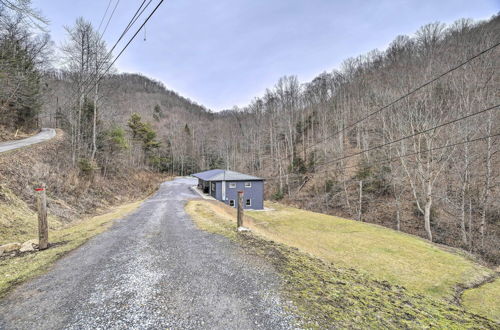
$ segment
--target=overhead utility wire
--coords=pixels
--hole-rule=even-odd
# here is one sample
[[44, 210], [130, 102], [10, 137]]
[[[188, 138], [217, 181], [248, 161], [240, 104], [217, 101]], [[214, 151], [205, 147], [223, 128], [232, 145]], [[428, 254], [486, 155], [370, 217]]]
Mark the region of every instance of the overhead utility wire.
[[[151, 3], [152, 1], [153, 0], [149, 0], [149, 1], [146, 5], [138, 15], [137, 14], [142, 7], [146, 1], [147, 0], [144, 0], [136, 13], [131, 21], [125, 30], [125, 33], [128, 32], [129, 28], [134, 24]], [[134, 20], [134, 17], [136, 18]]]
[[338, 158], [324, 162], [317, 166], [324, 166], [328, 164], [333, 163], [366, 153], [367, 152], [387, 146], [407, 139], [413, 137], [426, 133], [445, 126], [464, 120], [469, 118], [492, 110], [500, 106], [500, 104], [497, 104], [488, 108], [475, 112], [469, 114], [441, 124], [432, 127], [424, 130], [420, 131], [414, 133], [385, 143], [380, 145], [365, 149], [361, 151]]
[[[500, 136], [500, 132], [490, 135], [484, 136], [470, 140], [466, 140], [454, 143], [432, 148], [400, 155], [384, 160], [371, 163], [371, 165], [380, 164], [390, 163], [396, 160], [407, 157], [417, 155], [422, 153], [427, 152], [448, 148], [454, 147], [460, 145], [477, 142], [486, 139], [495, 137]], [[337, 171], [353, 168], [359, 168], [357, 164], [334, 169]], [[330, 169], [324, 169], [324, 170], [312, 172], [311, 174], [325, 173], [333, 170]], [[287, 176], [279, 176], [281, 177], [276, 177], [264, 178], [267, 180], [273, 180], [286, 177]]]
[[103, 16], [101, 19], [101, 20], [98, 26], [97, 31], [99, 32], [100, 29], [110, 7], [112, 0], [109, 0], [108, 3], [107, 7]]
[[411, 95], [436, 81], [454, 71], [465, 65], [473, 60], [478, 57], [499, 46], [500, 42], [497, 43], [478, 53], [457, 65], [451, 68], [430, 80], [414, 89], [401, 96], [384, 106], [362, 118], [358, 120], [352, 124], [345, 127], [331, 135], [308, 147], [306, 149], [323, 142], [328, 139], [333, 137], [347, 130], [352, 128], [358, 124], [371, 117], [379, 113], [393, 105], [403, 99]]
[[114, 59], [107, 68], [101, 75], [94, 84], [93, 86], [99, 82], [110, 69], [127, 48], [142, 29], [149, 20], [161, 5], [164, 1], [165, 0], [161, 0], [158, 4], [154, 9], [149, 15], [139, 28], [134, 34], [124, 47]]
[[[153, 0], [150, 0], [148, 4], [143, 9], [139, 14], [139, 12], [146, 1], [144, 0], [133, 16], [130, 20], [127, 26], [106, 56], [106, 58], [110, 56], [112, 52], [116, 47], [131, 27], [138, 19], [142, 14], [147, 7]], [[102, 78], [102, 77], [97, 80], [92, 86], [92, 81], [100, 74], [98, 73], [91, 73], [85, 80], [82, 84], [84, 87], [84, 94], [89, 90], [90, 85], [92, 89]], [[150, 19], [152, 15], [161, 4], [164, 1], [162, 0], [160, 2], [151, 15], [147, 18], [145, 22]], [[97, 72], [101, 69], [101, 65], [104, 64], [105, 60], [98, 64]], [[71, 98], [72, 99], [79, 92], [75, 92]], [[68, 101], [64, 106], [67, 106], [72, 101]], [[110, 67], [108, 67], [105, 72], [109, 71]], [[135, 33], [137, 34], [140, 30], [142, 27]], [[130, 44], [130, 40], [125, 48]], [[135, 34], [131, 40], [136, 36]], [[123, 53], [124, 49], [120, 52]], [[117, 60], [115, 59], [113, 63]]]
[[[118, 39], [113, 46], [108, 52], [104, 59], [100, 61], [97, 67], [98, 72], [101, 70], [102, 66], [106, 61], [111, 56], [113, 51], [117, 46], [129, 30], [132, 27], [152, 1], [150, 0], [146, 6], [140, 11], [146, 1], [147, 0], [143, 0], [142, 4], [140, 6], [135, 13]], [[96, 78], [100, 74], [99, 73], [95, 74], [91, 74], [81, 85], [86, 85], [84, 88], [85, 92], [92, 83], [92, 80]], [[109, 71], [109, 67], [105, 72]], [[139, 30], [143, 27], [141, 26]], [[161, 4], [162, 0], [159, 4]], [[132, 37], [133, 38], [136, 36]]]
[[[347, 130], [352, 128], [367, 119], [372, 117], [377, 114], [381, 112], [405, 98], [411, 95], [434, 82], [465, 65], [475, 59], [492, 50], [500, 45], [500, 42], [498, 42], [468, 58], [462, 62], [458, 64], [419, 86], [406, 93], [387, 104], [378, 109], [353, 123], [318, 141], [308, 146], [306, 146], [304, 150], [307, 150]], [[289, 158], [291, 154], [286, 155], [288, 156], [278, 159], [280, 161]]]
[[[83, 90], [86, 90], [90, 84], [93, 79], [99, 75], [99, 71], [101, 67], [105, 62], [112, 54], [112, 52], [116, 47], [122, 39], [133, 24], [135, 23], [142, 13], [138, 15], [139, 12], [143, 6], [146, 1], [147, 0], [143, 0], [142, 4], [140, 6], [129, 21], [126, 27], [118, 39], [115, 43], [112, 48], [102, 60], [98, 63], [96, 73], [92, 73], [83, 81], [81, 85], [84, 86]], [[72, 102], [71, 100], [80, 92], [73, 92], [73, 94], [70, 98], [63, 106], [64, 107], [68, 106]], [[99, 42], [102, 38], [104, 33], [99, 35]], [[104, 15], [101, 22], [101, 24], [105, 17]], [[110, 0], [109, 4], [111, 4], [112, 0]]]
[[117, 0], [116, 5], [115, 5], [113, 10], [107, 22], [101, 35], [101, 37], [104, 35], [107, 30], [108, 27], [112, 18], [113, 17], [118, 5], [120, 2], [120, 0]]

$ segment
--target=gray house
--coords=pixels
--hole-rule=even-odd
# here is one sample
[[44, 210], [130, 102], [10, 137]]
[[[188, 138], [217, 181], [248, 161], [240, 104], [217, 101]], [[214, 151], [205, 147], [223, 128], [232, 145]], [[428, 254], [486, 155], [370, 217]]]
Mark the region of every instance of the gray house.
[[237, 206], [238, 191], [243, 191], [244, 209], [263, 209], [264, 191], [264, 179], [257, 177], [228, 170], [215, 169], [191, 175], [198, 178], [198, 188], [205, 193], [210, 195], [216, 199], [233, 207]]

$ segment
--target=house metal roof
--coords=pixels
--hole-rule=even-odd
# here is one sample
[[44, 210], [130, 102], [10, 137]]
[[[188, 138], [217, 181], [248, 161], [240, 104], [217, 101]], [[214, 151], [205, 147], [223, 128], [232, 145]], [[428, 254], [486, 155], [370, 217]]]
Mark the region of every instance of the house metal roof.
[[261, 180], [265, 180], [258, 177], [245, 174], [233, 171], [227, 170], [218, 169], [214, 169], [198, 173], [193, 174], [191, 175], [195, 177], [201, 179], [205, 181], [240, 181]]

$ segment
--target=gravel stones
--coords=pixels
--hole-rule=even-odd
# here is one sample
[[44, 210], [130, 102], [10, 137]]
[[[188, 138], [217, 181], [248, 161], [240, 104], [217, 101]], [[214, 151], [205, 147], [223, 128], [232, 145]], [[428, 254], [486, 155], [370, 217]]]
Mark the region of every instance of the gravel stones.
[[50, 272], [18, 287], [0, 302], [0, 329], [110, 329], [162, 329], [289, 329], [295, 327], [294, 316], [285, 310], [279, 293], [280, 279], [272, 267], [259, 257], [246, 254], [244, 250], [226, 238], [198, 230], [184, 210], [186, 200], [197, 197], [189, 188], [195, 183], [192, 179], [179, 178], [162, 184], [161, 189], [132, 214], [119, 221], [108, 231], [94, 238], [56, 263]]

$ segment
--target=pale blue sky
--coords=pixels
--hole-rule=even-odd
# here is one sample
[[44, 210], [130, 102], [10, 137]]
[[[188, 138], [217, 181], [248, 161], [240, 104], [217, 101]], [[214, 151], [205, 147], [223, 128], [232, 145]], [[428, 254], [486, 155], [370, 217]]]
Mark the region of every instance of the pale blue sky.
[[[399, 34], [412, 34], [422, 25], [436, 21], [450, 23], [459, 18], [486, 19], [500, 11], [500, 0], [380, 0], [376, 1], [296, 0], [166, 0], [147, 25], [145, 42], [143, 33], [138, 37], [117, 62], [118, 71], [138, 72], [162, 81], [169, 88], [213, 110], [219, 110], [248, 104], [254, 96], [261, 96], [267, 87], [272, 87], [282, 75], [297, 75], [301, 82], [309, 81], [321, 72], [338, 68], [344, 59], [362, 54], [376, 48], [383, 49]], [[98, 25], [108, 4], [108, 0], [33, 0], [33, 4], [52, 22], [49, 27], [55, 44], [59, 46], [66, 36], [62, 25], [72, 25], [77, 17], [81, 16]], [[104, 37], [109, 46], [114, 43], [142, 1], [138, 0], [112, 0], [111, 8], [120, 1]], [[159, 0], [153, 0], [151, 7], [156, 4]]]

